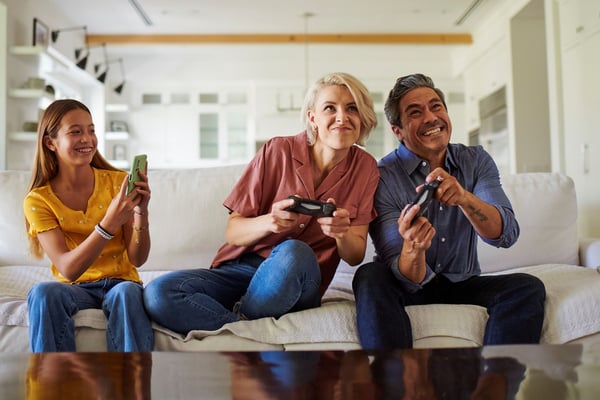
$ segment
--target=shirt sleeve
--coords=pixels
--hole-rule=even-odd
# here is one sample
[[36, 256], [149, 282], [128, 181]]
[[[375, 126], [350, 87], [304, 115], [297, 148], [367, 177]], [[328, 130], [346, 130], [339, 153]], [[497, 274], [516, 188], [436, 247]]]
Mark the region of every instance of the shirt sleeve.
[[511, 204], [502, 187], [497, 166], [489, 154], [480, 147], [480, 153], [479, 172], [477, 182], [473, 189], [473, 194], [482, 200], [494, 206], [500, 214], [502, 221], [502, 234], [497, 239], [491, 239], [480, 237], [484, 242], [496, 247], [508, 248], [516, 242], [520, 233], [520, 228], [517, 221]]
[[416, 283], [403, 276], [398, 269], [398, 262], [403, 243], [403, 239], [399, 233], [397, 221], [404, 206], [401, 199], [405, 197], [399, 193], [402, 185], [388, 169], [382, 169], [380, 179], [375, 196], [375, 205], [378, 215], [376, 219], [370, 224], [369, 231], [374, 245], [377, 252], [376, 260], [385, 264], [390, 268], [393, 274], [407, 291], [413, 293], [420, 289], [436, 275], [430, 266], [426, 263], [426, 275], [424, 281], [420, 283]]
[[31, 192], [25, 197], [23, 205], [23, 209], [25, 217], [29, 225], [28, 235], [32, 237], [36, 237], [38, 233], [48, 231], [59, 227], [60, 226], [55, 214], [41, 196], [36, 193]]

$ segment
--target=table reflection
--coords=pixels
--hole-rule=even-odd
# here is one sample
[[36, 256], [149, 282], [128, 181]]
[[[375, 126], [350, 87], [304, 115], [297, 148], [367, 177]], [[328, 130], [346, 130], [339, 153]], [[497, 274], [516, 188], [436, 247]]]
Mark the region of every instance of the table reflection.
[[72, 353], [64, 352], [62, 353], [37, 353], [29, 355], [29, 363], [26, 379], [26, 399], [50, 399], [150, 399], [150, 387], [152, 364], [152, 353]]
[[379, 351], [273, 351], [251, 352], [57, 353], [25, 354], [0, 354], [0, 398], [15, 399], [157, 399], [253, 399], [447, 399], [451, 400], [476, 399], [600, 399], [600, 345], [585, 348], [580, 345], [496, 346], [477, 348], [426, 349]]

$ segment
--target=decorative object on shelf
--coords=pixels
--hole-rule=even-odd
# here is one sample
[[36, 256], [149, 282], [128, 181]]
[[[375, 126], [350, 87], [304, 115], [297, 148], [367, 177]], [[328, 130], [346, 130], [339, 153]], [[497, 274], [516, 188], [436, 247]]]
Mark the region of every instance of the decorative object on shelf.
[[36, 132], [38, 127], [38, 123], [35, 121], [26, 121], [23, 123], [22, 130], [25, 132]]
[[39, 77], [29, 77], [22, 86], [23, 88], [32, 89], [44, 89], [46, 84], [44, 79]]
[[115, 144], [113, 147], [113, 159], [116, 160], [125, 160], [126, 158], [126, 147], [122, 144]]
[[49, 43], [50, 30], [46, 24], [42, 22], [39, 18], [34, 17], [33, 22], [33, 46], [47, 47]]
[[76, 48], [74, 51], [76, 61], [75, 62], [77, 66], [81, 69], [86, 70], [87, 63], [90, 53], [90, 49], [100, 47], [104, 48], [104, 52], [106, 52], [106, 42], [101, 44], [92, 46], [88, 46], [81, 48]]
[[113, 120], [114, 121], [110, 121], [110, 130], [114, 132], [127, 132], [128, 130], [128, 126], [126, 122], [125, 121], [121, 121]]
[[74, 27], [64, 28], [53, 30], [51, 32], [51, 38], [53, 44], [57, 41], [60, 32], [82, 30], [84, 31], [84, 36], [87, 36], [87, 26], [83, 25], [85, 26], [80, 26]]

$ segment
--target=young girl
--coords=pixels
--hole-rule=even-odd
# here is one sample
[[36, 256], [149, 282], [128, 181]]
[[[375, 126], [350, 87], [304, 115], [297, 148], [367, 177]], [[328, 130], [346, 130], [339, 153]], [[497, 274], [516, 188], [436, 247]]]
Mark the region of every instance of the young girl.
[[143, 307], [142, 284], [136, 269], [146, 261], [150, 247], [148, 224], [148, 207], [150, 192], [147, 175], [140, 171], [141, 180], [130, 195], [126, 195], [127, 173], [111, 166], [97, 151], [97, 140], [90, 110], [77, 100], [56, 100], [45, 111], [38, 127], [38, 140], [29, 192], [23, 201], [27, 230], [33, 255], [39, 258], [45, 253], [50, 258], [52, 271], [58, 282], [45, 282], [35, 285], [28, 294], [30, 346], [32, 352], [75, 351], [75, 333], [73, 315], [82, 309], [101, 308], [108, 319], [106, 339], [108, 351], [152, 351], [154, 340], [150, 321]]

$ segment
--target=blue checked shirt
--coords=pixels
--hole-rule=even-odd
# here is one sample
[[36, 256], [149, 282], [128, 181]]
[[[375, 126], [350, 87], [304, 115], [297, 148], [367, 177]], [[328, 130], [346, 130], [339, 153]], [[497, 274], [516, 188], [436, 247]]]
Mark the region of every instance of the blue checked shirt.
[[[411, 152], [401, 143], [397, 149], [387, 155], [378, 162], [380, 178], [375, 197], [375, 207], [379, 216], [370, 224], [369, 232], [376, 250], [375, 260], [384, 263], [390, 267], [395, 276], [409, 292], [416, 292], [437, 274], [442, 274], [452, 281], [457, 282], [481, 273], [477, 253], [477, 234], [468, 220], [457, 206], [447, 206], [433, 200], [425, 214], [436, 230], [431, 246], [426, 253], [427, 273], [422, 283], [415, 283], [402, 276], [397, 267], [403, 240], [399, 233], [397, 221], [403, 208], [412, 201], [416, 193], [415, 188], [425, 182], [425, 178], [430, 172], [430, 164]], [[489, 154], [480, 146], [467, 146], [460, 144], [449, 144], [445, 162], [445, 170], [457, 179], [464, 188], [482, 200], [496, 207], [501, 216], [503, 229], [501, 236], [495, 239], [481, 239], [490, 245], [507, 248], [514, 244], [518, 238], [520, 230], [510, 202], [502, 188], [497, 167]]]

